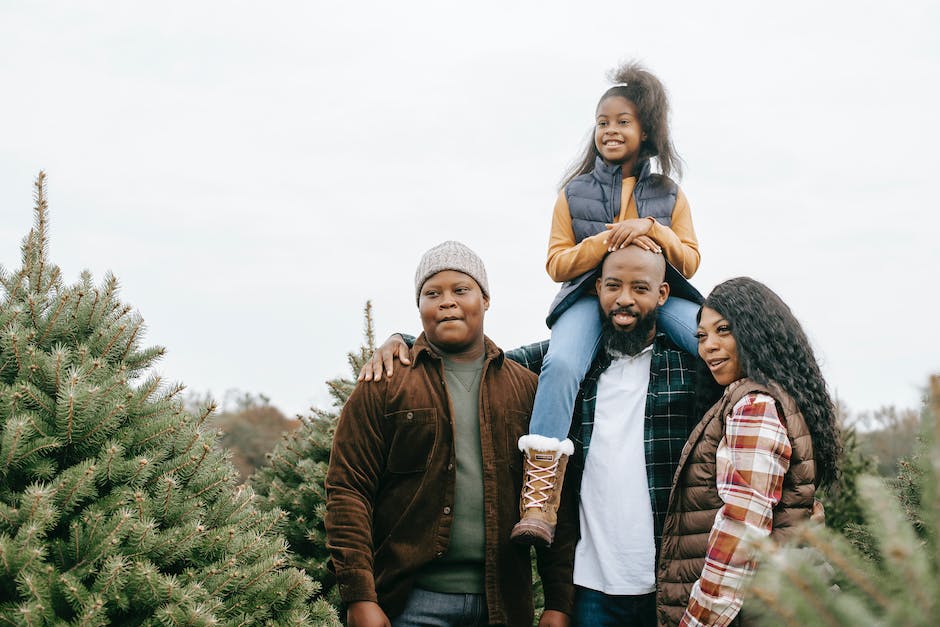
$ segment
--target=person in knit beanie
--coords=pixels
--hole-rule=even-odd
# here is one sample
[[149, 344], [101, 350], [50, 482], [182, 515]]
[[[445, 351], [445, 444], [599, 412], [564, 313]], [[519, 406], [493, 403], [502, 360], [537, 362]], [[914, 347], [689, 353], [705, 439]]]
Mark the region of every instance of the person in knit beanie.
[[[538, 378], [510, 359], [483, 333], [483, 321], [491, 299], [484, 262], [461, 242], [446, 241], [428, 250], [419, 261], [413, 282], [423, 331], [410, 350], [408, 364], [379, 382], [357, 386], [345, 405], [337, 423], [326, 481], [327, 499], [326, 530], [332, 565], [347, 612], [347, 624], [403, 627], [432, 624], [531, 626], [533, 613], [529, 548], [509, 542], [509, 532], [519, 518], [518, 504], [522, 457], [515, 443], [527, 429]], [[567, 626], [575, 597], [572, 576], [576, 528], [574, 524], [560, 529], [551, 549], [539, 549], [539, 567], [545, 598], [544, 625]], [[577, 521], [574, 509], [567, 520]]]
[[420, 291], [425, 281], [433, 275], [444, 270], [452, 270], [461, 272], [473, 278], [480, 288], [485, 298], [489, 299], [490, 295], [486, 271], [482, 261], [476, 253], [464, 244], [453, 240], [448, 240], [436, 246], [425, 252], [418, 264], [415, 275], [416, 302], [420, 300]]

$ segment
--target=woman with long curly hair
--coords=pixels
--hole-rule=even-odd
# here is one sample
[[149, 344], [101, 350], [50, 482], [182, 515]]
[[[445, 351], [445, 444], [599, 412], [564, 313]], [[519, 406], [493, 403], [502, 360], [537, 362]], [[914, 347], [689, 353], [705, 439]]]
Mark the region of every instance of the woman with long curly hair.
[[698, 315], [698, 349], [701, 360], [698, 378], [700, 404], [719, 396], [691, 434], [680, 459], [664, 527], [658, 574], [658, 617], [660, 625], [725, 625], [741, 622], [742, 588], [755, 566], [747, 540], [762, 537], [785, 540], [795, 525], [811, 517], [816, 490], [837, 478], [841, 446], [833, 404], [807, 336], [787, 305], [771, 289], [756, 280], [741, 277], [719, 284], [707, 297]]

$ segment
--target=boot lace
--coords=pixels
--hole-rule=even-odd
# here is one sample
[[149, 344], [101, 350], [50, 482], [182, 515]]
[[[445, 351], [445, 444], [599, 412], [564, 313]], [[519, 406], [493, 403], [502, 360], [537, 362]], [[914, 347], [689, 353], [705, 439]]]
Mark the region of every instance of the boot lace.
[[559, 460], [557, 459], [549, 466], [542, 467], [537, 465], [526, 456], [525, 461], [525, 478], [523, 494], [524, 509], [537, 508], [542, 508], [550, 496], [550, 491], [554, 486]]

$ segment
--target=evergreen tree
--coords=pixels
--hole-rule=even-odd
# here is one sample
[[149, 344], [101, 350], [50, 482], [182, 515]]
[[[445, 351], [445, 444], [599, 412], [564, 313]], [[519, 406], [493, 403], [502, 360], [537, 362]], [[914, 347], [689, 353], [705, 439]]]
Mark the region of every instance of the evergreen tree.
[[803, 528], [799, 538], [802, 548], [777, 549], [765, 544], [757, 579], [749, 594], [752, 604], [762, 607], [767, 625], [885, 625], [932, 626], [940, 623], [940, 554], [937, 533], [940, 522], [940, 493], [936, 490], [940, 476], [940, 376], [933, 376], [930, 382], [928, 408], [924, 413], [925, 445], [923, 452], [903, 465], [898, 495], [880, 478], [865, 475], [858, 482], [865, 524], [853, 539], [854, 544], [821, 526], [809, 525]]
[[872, 459], [861, 450], [857, 432], [854, 428], [843, 428], [842, 433], [843, 452], [840, 473], [837, 482], [819, 496], [825, 506], [826, 524], [833, 530], [849, 535], [864, 522], [862, 507], [859, 497], [859, 483], [860, 477], [876, 473], [876, 465]]
[[863, 475], [876, 473], [876, 464], [864, 448], [854, 424], [848, 408], [841, 399], [836, 398], [834, 403], [838, 422], [840, 426], [843, 449], [839, 475], [834, 484], [818, 495], [825, 507], [826, 525], [835, 530], [850, 536], [857, 526], [864, 523], [858, 491], [858, 481]]
[[326, 546], [324, 519], [326, 508], [326, 495], [324, 485], [335, 426], [341, 409], [354, 389], [359, 371], [375, 349], [371, 302], [367, 302], [364, 309], [364, 343], [358, 350], [346, 354], [352, 378], [338, 377], [326, 382], [333, 401], [333, 410], [313, 409], [314, 416], [303, 418], [304, 424], [294, 432], [284, 436], [284, 441], [269, 455], [269, 463], [252, 478], [252, 483], [262, 499], [262, 508], [287, 511], [287, 521], [284, 531], [292, 551], [293, 565], [304, 569], [318, 582], [334, 603], [338, 603], [338, 597], [333, 589], [336, 580], [327, 567], [329, 555]]
[[11, 273], [0, 269], [0, 616], [0, 625], [213, 625], [310, 624], [324, 608], [305, 606], [316, 585], [301, 571], [290, 566], [284, 538], [276, 532], [286, 515], [277, 509], [258, 510], [251, 489], [236, 487], [234, 469], [214, 446], [214, 435], [201, 427], [213, 408], [196, 417], [183, 409], [179, 396], [182, 386], [166, 385], [148, 370], [164, 349], [140, 347], [143, 318], [118, 300], [118, 282], [109, 274], [98, 288], [86, 271], [76, 285], [65, 285], [58, 268], [49, 262], [44, 174], [40, 173], [35, 186], [35, 225], [22, 244], [22, 268]]

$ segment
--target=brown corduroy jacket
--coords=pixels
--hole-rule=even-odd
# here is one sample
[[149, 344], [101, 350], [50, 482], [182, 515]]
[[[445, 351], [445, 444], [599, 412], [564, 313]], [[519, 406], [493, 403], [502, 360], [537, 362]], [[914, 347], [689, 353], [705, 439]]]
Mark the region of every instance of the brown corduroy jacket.
[[[347, 401], [336, 428], [327, 479], [327, 544], [343, 601], [377, 601], [390, 618], [404, 609], [418, 569], [446, 553], [450, 537], [456, 478], [452, 407], [445, 385], [442, 363], [422, 334], [411, 351], [412, 366], [400, 366], [392, 378], [358, 386]], [[530, 549], [509, 542], [510, 530], [518, 520], [523, 461], [517, 442], [527, 431], [537, 380], [535, 375], [506, 357], [487, 337], [481, 385], [480, 426], [484, 474], [485, 556], [485, 594], [490, 623], [528, 627], [533, 619]], [[539, 552], [539, 571], [544, 585], [545, 607], [571, 614], [573, 603], [572, 565], [577, 534], [575, 514], [561, 517], [552, 549]]]
[[[724, 434], [724, 421], [734, 405], [750, 392], [766, 393], [777, 401], [778, 411], [791, 443], [790, 467], [784, 478], [781, 500], [774, 509], [771, 538], [778, 542], [786, 541], [794, 525], [809, 519], [813, 506], [816, 488], [816, 470], [810, 433], [804, 417], [790, 396], [776, 385], [764, 387], [748, 378], [733, 385], [705, 415], [691, 434], [680, 458], [665, 520], [657, 576], [657, 610], [659, 627], [677, 626], [687, 606], [693, 585], [702, 574], [709, 536], [717, 513], [724, 504], [718, 493], [716, 479], [716, 452]], [[746, 624], [745, 613], [741, 611], [733, 624]]]

